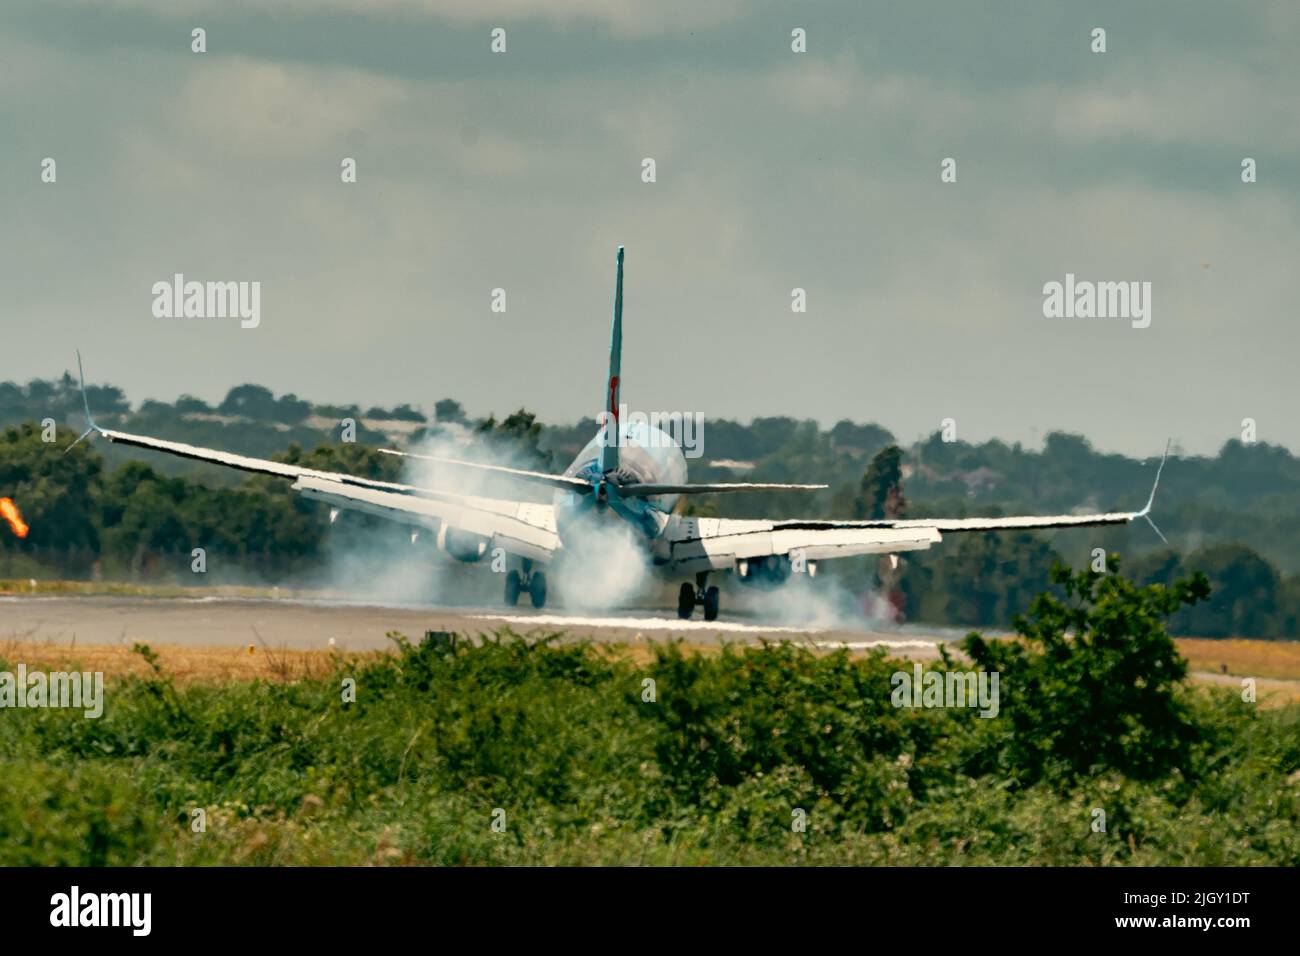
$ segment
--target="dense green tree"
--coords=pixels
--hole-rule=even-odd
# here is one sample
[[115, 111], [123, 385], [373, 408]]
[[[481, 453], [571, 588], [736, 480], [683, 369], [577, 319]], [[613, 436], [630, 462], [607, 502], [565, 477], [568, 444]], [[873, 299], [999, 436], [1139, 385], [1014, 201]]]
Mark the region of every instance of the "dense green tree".
[[287, 394], [277, 400], [270, 390], [262, 386], [246, 384], [231, 389], [217, 409], [222, 414], [292, 424], [302, 421], [311, 413], [311, 405], [292, 394]]
[[542, 426], [533, 413], [521, 408], [499, 422], [491, 415], [477, 424], [475, 431], [477, 436], [492, 453], [517, 457], [526, 464], [541, 468], [550, 467], [550, 455], [541, 448], [539, 442]]
[[[1146, 525], [1042, 533], [1029, 540], [1006, 536], [991, 541], [951, 534], [933, 551], [904, 556], [900, 581], [911, 619], [1003, 627], [1040, 581], [1044, 563], [1057, 551], [1078, 563], [1094, 546], [1125, 553], [1139, 581], [1167, 584], [1202, 566], [1212, 581], [1214, 598], [1176, 613], [1171, 626], [1181, 634], [1298, 637], [1300, 574], [1300, 459], [1283, 447], [1233, 439], [1214, 456], [1176, 456], [1165, 470], [1155, 516], [1173, 546], [1166, 552]], [[687, 503], [701, 513], [730, 517], [871, 517], [897, 513], [903, 502], [889, 502], [904, 452], [909, 456], [907, 517], [1040, 513], [1137, 508], [1146, 500], [1157, 462], [1101, 453], [1079, 435], [1050, 433], [1041, 452], [1005, 442], [944, 442], [940, 433], [871, 462], [892, 439], [879, 425], [841, 421], [827, 429], [785, 415], [744, 423], [710, 418], [704, 434], [705, 457], [689, 462], [693, 481], [825, 481], [830, 491], [799, 493], [764, 492], [697, 497]], [[51, 460], [84, 428], [78, 382], [67, 372], [56, 379], [0, 383], [0, 428], [27, 423], [29, 446], [21, 451], [0, 445], [14, 459], [7, 488], [29, 517], [33, 535], [22, 544], [1, 533], [0, 541], [9, 551], [67, 566], [75, 574], [98, 549], [117, 562], [129, 533], [169, 547], [197, 534], [271, 561], [278, 554], [309, 555], [323, 536], [304, 533], [302, 524], [323, 521], [321, 508], [294, 495], [286, 484], [107, 442], [84, 442], [59, 465]], [[316, 405], [251, 384], [232, 390], [220, 407], [230, 420], [208, 417], [209, 405], [195, 398], [146, 402], [134, 413], [120, 388], [91, 384], [88, 398], [101, 424], [265, 458], [288, 454], [322, 469], [396, 476], [402, 462], [361, 449], [426, 438], [425, 427], [408, 436], [368, 428], [357, 405]], [[567, 463], [597, 430], [594, 420], [545, 427], [524, 410], [478, 423], [480, 447], [466, 447], [466, 457], [509, 457], [529, 467], [552, 470]], [[464, 409], [452, 399], [443, 399], [427, 431], [459, 442], [466, 438]], [[144, 473], [127, 470], [121, 478], [158, 509], [129, 513], [131, 490], [103, 494], [116, 472], [133, 462], [147, 466]], [[42, 447], [31, 428], [48, 416], [60, 423], [59, 446]], [[864, 562], [829, 562], [823, 572], [859, 584]], [[517, 482], [475, 484], [482, 493], [522, 495]], [[265, 512], [250, 499], [237, 505], [218, 491], [276, 498]], [[339, 421], [356, 419], [356, 444], [342, 447]], [[237, 545], [231, 537], [246, 511], [257, 517], [240, 531], [254, 544]], [[401, 418], [420, 414], [409, 406], [371, 411]], [[166, 481], [185, 478], [181, 493]], [[218, 521], [220, 507], [238, 512]]]
[[1297, 631], [1292, 621], [1296, 610], [1291, 593], [1275, 568], [1252, 549], [1239, 545], [1214, 545], [1185, 556], [1168, 549], [1142, 557], [1133, 563], [1135, 579], [1141, 583], [1157, 583], [1169, 586], [1178, 578], [1198, 569], [1206, 575], [1212, 590], [1209, 600], [1181, 611], [1173, 618], [1173, 625], [1178, 633], [1215, 638], [1239, 636], [1276, 637], [1297, 636]]
[[101, 459], [83, 442], [69, 452], [74, 436], [66, 431], [59, 432], [55, 443], [43, 442], [41, 429], [32, 422], [15, 428], [6, 428], [0, 435], [0, 497], [10, 497], [15, 501], [30, 528], [28, 536], [22, 543], [13, 539], [6, 528], [0, 527], [0, 545], [14, 549], [52, 549], [65, 552], [71, 549], [95, 549], [99, 547], [98, 521], [99, 487], [102, 470]]
[[204, 413], [211, 413], [212, 409], [206, 402], [192, 395], [184, 394], [179, 397], [174, 405], [176, 412], [181, 414]]
[[1138, 585], [1119, 575], [1119, 558], [1109, 555], [1106, 572], [1074, 571], [1058, 563], [1050, 575], [1063, 594], [1043, 593], [1032, 602], [1028, 614], [1016, 617], [1015, 628], [1022, 640], [988, 640], [974, 633], [961, 646], [981, 670], [1008, 675], [999, 688], [1001, 713], [1009, 718], [1012, 732], [1006, 765], [1015, 778], [1027, 783], [1063, 772], [1077, 775], [1110, 768], [1137, 779], [1153, 779], [1178, 771], [1189, 776], [1196, 772], [1192, 757], [1200, 733], [1178, 691], [1187, 668], [1165, 627], [1170, 615], [1209, 596], [1210, 584], [1199, 572], [1170, 586]]
[[1006, 627], [1017, 613], [1025, 610], [1060, 557], [1043, 538], [1031, 532], [980, 532], [949, 535], [942, 546], [930, 552], [911, 555], [907, 574], [908, 618], [934, 620], [965, 626]]
[[1226, 637], [1246, 634], [1261, 635], [1270, 633], [1275, 629], [1281, 583], [1277, 571], [1252, 550], [1243, 546], [1223, 544], [1207, 548], [1195, 555], [1195, 567], [1204, 572], [1212, 589], [1211, 598], [1190, 612], [1188, 624], [1199, 634], [1209, 637]]
[[902, 454], [897, 445], [890, 445], [875, 455], [863, 477], [859, 491], [854, 503], [854, 518], [859, 520], [868, 519], [880, 519], [900, 516], [903, 509], [901, 486], [902, 477], [901, 462]]
[[829, 432], [830, 440], [838, 453], [862, 457], [873, 455], [883, 447], [894, 443], [894, 438], [888, 430], [876, 424], [859, 424], [846, 419], [836, 423]]
[[448, 398], [435, 402], [435, 419], [440, 422], [465, 423], [466, 417], [463, 408], [459, 402], [452, 399]]

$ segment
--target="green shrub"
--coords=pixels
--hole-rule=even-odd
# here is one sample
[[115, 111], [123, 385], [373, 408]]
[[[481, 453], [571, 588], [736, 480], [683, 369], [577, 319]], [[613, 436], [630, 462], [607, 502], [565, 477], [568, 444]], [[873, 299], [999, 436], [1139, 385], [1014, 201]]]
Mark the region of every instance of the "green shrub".
[[1064, 590], [1064, 599], [1045, 592], [1033, 601], [1028, 615], [1015, 619], [1022, 641], [989, 641], [974, 633], [962, 645], [978, 667], [1001, 674], [1002, 709], [1013, 725], [1007, 769], [1028, 783], [1061, 772], [1083, 774], [1110, 768], [1139, 779], [1157, 779], [1179, 769], [1187, 771], [1200, 731], [1191, 717], [1181, 688], [1187, 669], [1164, 625], [1172, 613], [1209, 595], [1208, 582], [1199, 573], [1168, 588], [1161, 585], [1138, 586], [1118, 575], [1119, 559], [1112, 554], [1105, 574], [1089, 570], [1076, 573], [1057, 563], [1050, 578]]
[[[1001, 669], [1002, 716], [984, 720], [968, 709], [895, 709], [889, 677], [912, 664], [776, 644], [703, 656], [667, 643], [642, 667], [588, 645], [524, 640], [508, 633], [480, 645], [416, 646], [399, 638], [396, 655], [360, 661], [340, 656], [329, 675], [288, 684], [260, 681], [176, 687], [163, 672], [110, 683], [102, 719], [54, 709], [0, 713], [0, 865], [613, 864], [1300, 864], [1300, 706], [1261, 711], [1228, 692], [1186, 688], [1157, 624], [1173, 598], [1106, 579], [1063, 582], [1076, 606], [1041, 604], [1026, 625], [1027, 644], [969, 642], [978, 662]], [[343, 703], [344, 679], [356, 681], [356, 702]], [[656, 701], [641, 699], [646, 676], [656, 681]], [[204, 810], [206, 830], [193, 831], [194, 810]], [[1106, 814], [1105, 832], [1092, 828], [1097, 808]], [[504, 833], [490, 825], [503, 812]]]

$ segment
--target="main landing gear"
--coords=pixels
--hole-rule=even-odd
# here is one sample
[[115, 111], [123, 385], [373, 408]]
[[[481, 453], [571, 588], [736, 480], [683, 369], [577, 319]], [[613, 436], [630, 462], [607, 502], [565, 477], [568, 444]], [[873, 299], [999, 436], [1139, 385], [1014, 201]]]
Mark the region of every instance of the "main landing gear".
[[679, 591], [678, 608], [678, 617], [685, 620], [691, 618], [696, 605], [703, 605], [704, 620], [711, 621], [717, 620], [720, 604], [720, 595], [718, 586], [706, 586], [708, 572], [701, 572], [696, 575], [696, 583], [683, 582]]
[[506, 574], [504, 598], [506, 606], [515, 606], [522, 591], [529, 595], [533, 607], [537, 609], [544, 607], [547, 595], [547, 581], [545, 573], [532, 570], [532, 561], [523, 561], [522, 570], [512, 569]]

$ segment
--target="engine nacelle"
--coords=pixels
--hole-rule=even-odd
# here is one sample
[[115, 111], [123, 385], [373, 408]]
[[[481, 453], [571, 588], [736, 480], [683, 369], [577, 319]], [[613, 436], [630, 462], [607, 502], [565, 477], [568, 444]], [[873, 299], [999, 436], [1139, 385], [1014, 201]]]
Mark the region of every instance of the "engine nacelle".
[[437, 548], [460, 562], [473, 563], [481, 560], [487, 552], [490, 541], [487, 537], [449, 527], [445, 523], [439, 530], [437, 541]]
[[741, 583], [760, 588], [770, 588], [778, 586], [786, 581], [792, 572], [792, 564], [789, 558], [783, 555], [770, 555], [764, 557], [747, 559], [737, 562], [736, 576]]

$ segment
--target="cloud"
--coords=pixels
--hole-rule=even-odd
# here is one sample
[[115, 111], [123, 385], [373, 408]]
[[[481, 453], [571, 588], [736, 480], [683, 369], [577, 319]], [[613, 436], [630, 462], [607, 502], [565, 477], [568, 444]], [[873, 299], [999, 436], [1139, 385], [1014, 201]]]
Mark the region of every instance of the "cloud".
[[320, 160], [329, 152], [361, 144], [371, 129], [391, 126], [391, 117], [402, 108], [411, 91], [406, 83], [360, 70], [280, 63], [238, 56], [215, 59], [202, 68], [180, 71], [182, 79], [172, 107], [171, 133], [180, 132], [187, 145], [224, 160]]
[[326, 15], [341, 14], [435, 20], [506, 27], [540, 21], [564, 27], [578, 27], [591, 23], [602, 25], [615, 35], [630, 36], [669, 34], [677, 35], [727, 22], [739, 16], [743, 8], [742, 0], [713, 0], [705, 4], [692, 0], [659, 0], [649, 3], [632, 0], [428, 0], [64, 0], [68, 3], [146, 12], [174, 20], [230, 12], [266, 14]]
[[[1035, 428], [1077, 426], [1104, 447], [1143, 451], [1168, 429], [1195, 450], [1214, 450], [1229, 425], [1247, 414], [1270, 423], [1270, 437], [1300, 445], [1300, 428], [1281, 389], [1296, 342], [1288, 280], [1300, 240], [1300, 202], [1286, 170], [1300, 171], [1287, 67], [1270, 68], [1283, 36], [1208, 60], [1181, 47], [1087, 62], [1090, 71], [977, 83], [931, 64], [922, 48], [883, 64], [863, 47], [802, 56], [753, 52], [756, 32], [779, 51], [784, 18], [760, 10], [720, 57], [699, 55], [678, 36], [665, 48], [574, 30], [549, 62], [524, 71], [402, 73], [376, 57], [353, 57], [346, 25], [316, 22], [312, 42], [330, 57], [282, 56], [269, 47], [193, 57], [183, 44], [154, 50], [11, 31], [0, 35], [0, 114], [17, 138], [8, 163], [10, 220], [25, 226], [0, 236], [14, 335], [0, 361], [0, 378], [58, 374], [74, 337], [104, 377], [142, 394], [218, 396], [245, 379], [320, 400], [389, 404], [457, 396], [476, 414], [527, 407], [551, 421], [590, 415], [603, 370], [615, 244], [628, 245], [626, 394], [638, 407], [694, 408], [712, 417], [773, 414], [880, 421], [907, 438], [959, 407], [962, 433], [1030, 439]], [[1049, 324], [1037, 314], [1042, 284], [1065, 273], [1154, 281], [1156, 317], [1148, 333]], [[173, 273], [263, 281], [264, 323], [252, 336], [208, 326], [159, 323], [148, 314], [148, 284]], [[43, 188], [34, 174], [41, 156], [59, 157], [60, 184]], [[1238, 181], [1240, 155], [1259, 158], [1262, 182], [1249, 188]], [[581, 66], [590, 51], [627, 60], [617, 69]], [[958, 183], [939, 184], [939, 160], [957, 157]], [[342, 156], [358, 159], [359, 183], [338, 181]], [[488, 311], [492, 288], [508, 289], [508, 313]], [[658, 183], [640, 182], [641, 157], [657, 158]], [[807, 289], [809, 313], [791, 314], [790, 290]], [[166, 361], [140, 363], [142, 344]]]

